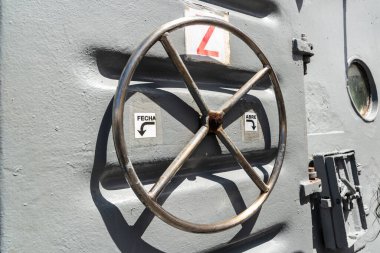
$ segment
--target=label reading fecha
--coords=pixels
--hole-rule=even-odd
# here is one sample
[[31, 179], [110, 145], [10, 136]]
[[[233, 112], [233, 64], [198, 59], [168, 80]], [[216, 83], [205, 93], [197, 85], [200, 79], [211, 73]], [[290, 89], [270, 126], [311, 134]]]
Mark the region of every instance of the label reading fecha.
[[156, 137], [156, 117], [155, 113], [134, 113], [135, 129], [135, 138], [152, 138]]
[[252, 112], [246, 112], [244, 115], [244, 130], [247, 132], [257, 132], [257, 117], [256, 113]]

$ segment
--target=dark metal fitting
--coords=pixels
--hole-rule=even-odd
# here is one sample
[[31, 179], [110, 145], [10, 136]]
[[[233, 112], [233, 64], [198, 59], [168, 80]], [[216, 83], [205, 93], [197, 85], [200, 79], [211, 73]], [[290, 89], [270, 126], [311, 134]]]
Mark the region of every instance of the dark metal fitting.
[[209, 131], [215, 133], [216, 133], [218, 129], [222, 126], [223, 120], [223, 115], [222, 117], [221, 113], [215, 112], [209, 112], [208, 122], [209, 124]]
[[309, 180], [313, 180], [317, 179], [317, 173], [314, 167], [309, 167], [308, 170]]

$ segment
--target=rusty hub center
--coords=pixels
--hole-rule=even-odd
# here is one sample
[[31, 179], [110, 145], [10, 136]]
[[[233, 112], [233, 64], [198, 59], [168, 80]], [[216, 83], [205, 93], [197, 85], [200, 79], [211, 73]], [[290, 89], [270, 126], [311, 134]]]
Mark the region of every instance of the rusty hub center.
[[210, 129], [209, 131], [212, 132], [216, 132], [218, 128], [222, 125], [223, 122], [223, 118], [221, 114], [216, 112], [209, 112], [209, 117], [208, 121]]

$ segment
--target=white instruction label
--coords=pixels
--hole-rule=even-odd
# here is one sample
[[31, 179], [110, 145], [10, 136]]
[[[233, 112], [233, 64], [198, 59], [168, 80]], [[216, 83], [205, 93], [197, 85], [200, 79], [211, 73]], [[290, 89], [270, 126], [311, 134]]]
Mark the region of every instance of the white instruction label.
[[257, 117], [256, 113], [252, 112], [246, 112], [244, 115], [244, 130], [247, 132], [257, 132]]
[[[211, 61], [213, 60], [225, 64], [230, 64], [230, 51], [229, 32], [213, 25], [193, 25], [191, 26], [186, 26], [185, 29], [186, 55], [190, 58], [201, 61]], [[215, 10], [201, 6], [187, 6], [185, 12], [185, 16], [204, 16], [217, 18], [228, 22], [228, 12], [224, 12]]]
[[156, 117], [155, 113], [134, 113], [135, 131], [135, 138], [149, 138], [156, 137]]

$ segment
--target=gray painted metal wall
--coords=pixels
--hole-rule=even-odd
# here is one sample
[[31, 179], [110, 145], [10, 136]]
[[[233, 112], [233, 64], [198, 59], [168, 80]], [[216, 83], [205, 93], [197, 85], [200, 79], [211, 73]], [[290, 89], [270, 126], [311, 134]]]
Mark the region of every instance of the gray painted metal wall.
[[[378, 44], [379, 36], [379, 17], [378, 12], [380, 6], [377, 1], [304, 1], [301, 11], [301, 17], [303, 29], [308, 36], [309, 40], [313, 42], [315, 55], [311, 58], [312, 63], [308, 66], [309, 74], [305, 76], [306, 109], [308, 126], [308, 150], [309, 154], [349, 148], [355, 149], [357, 162], [362, 165], [360, 180], [363, 187], [363, 194], [364, 204], [370, 209], [367, 221], [369, 228], [366, 235], [361, 241], [367, 246], [362, 252], [378, 252], [379, 244], [379, 239], [374, 240], [379, 228], [374, 216], [374, 210], [376, 206], [375, 191], [379, 183], [379, 154], [378, 149], [380, 141], [378, 119], [370, 123], [365, 122], [355, 113], [346, 90], [346, 78], [345, 74], [348, 60], [353, 57], [361, 58], [370, 69], [378, 88], [380, 77], [378, 57], [380, 53], [380, 48]], [[318, 15], [316, 15], [316, 9], [318, 9]]]
[[[111, 136], [111, 105], [118, 78], [131, 52], [145, 37], [160, 25], [184, 15], [185, 2], [179, 1], [27, 1], [2, 0], [1, 5], [1, 133], [1, 184], [1, 252], [191, 252], [215, 250], [229, 252], [314, 252], [325, 252], [319, 239], [320, 231], [313, 231], [313, 218], [309, 203], [302, 203], [299, 194], [299, 182], [307, 177], [307, 167], [313, 153], [351, 148], [356, 151], [357, 161], [363, 165], [361, 179], [365, 204], [372, 209], [367, 219], [370, 228], [365, 239], [365, 252], [376, 252], [380, 240], [369, 241], [379, 227], [372, 225], [374, 204], [372, 198], [379, 182], [378, 163], [378, 121], [366, 123], [359, 118], [351, 106], [345, 85], [345, 64], [350, 55], [359, 55], [370, 68], [375, 80], [380, 80], [377, 58], [379, 54], [379, 4], [375, 1], [212, 1], [195, 1], [199, 4], [230, 12], [230, 22], [253, 38], [270, 60], [279, 78], [287, 112], [288, 126], [287, 150], [280, 177], [273, 192], [258, 214], [241, 226], [216, 234], [192, 234], [172, 228], [154, 216], [138, 200], [125, 181], [118, 165]], [[136, 92], [127, 102], [126, 119], [127, 131], [132, 128], [130, 114], [140, 111], [156, 112], [158, 137], [152, 141], [134, 139], [132, 134], [127, 137], [133, 159], [139, 163], [138, 170], [144, 184], [150, 186], [196, 130], [195, 107], [180, 78], [171, 66], [163, 49], [158, 46], [152, 49], [137, 74], [134, 88]], [[208, 136], [181, 173], [177, 176], [162, 199], [164, 207], [180, 217], [196, 222], [211, 222], [230, 217], [252, 203], [258, 193], [254, 185], [213, 136]], [[277, 113], [274, 96], [268, 80], [263, 80], [233, 111], [226, 130], [262, 171], [269, 173], [277, 141]], [[186, 62], [211, 107], [216, 107], [261, 67], [250, 52], [235, 38], [231, 38], [231, 68], [205, 63]], [[316, 52], [308, 66], [308, 75], [304, 76], [302, 57], [292, 54], [292, 38], [299, 38], [302, 33], [306, 33]], [[261, 131], [252, 144], [241, 133], [241, 115], [247, 109], [253, 109], [258, 113]], [[184, 54], [184, 31], [174, 34], [173, 41], [180, 52]]]

